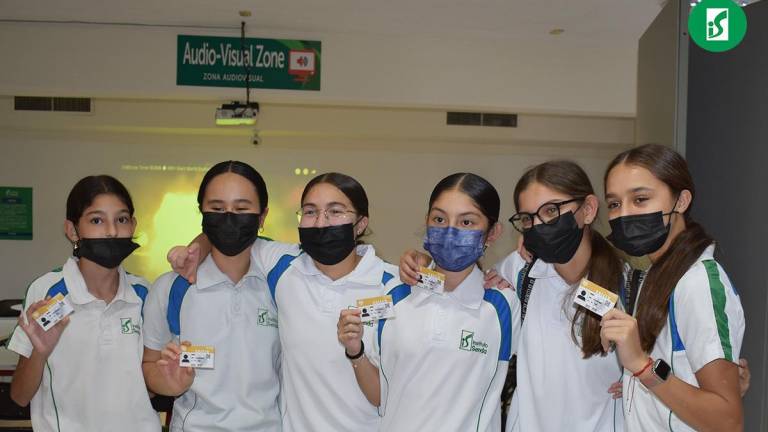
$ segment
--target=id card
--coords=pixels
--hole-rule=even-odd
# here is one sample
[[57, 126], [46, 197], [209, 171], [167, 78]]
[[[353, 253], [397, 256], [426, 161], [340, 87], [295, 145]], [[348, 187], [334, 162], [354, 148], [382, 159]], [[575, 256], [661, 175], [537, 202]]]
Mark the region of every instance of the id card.
[[60, 293], [59, 293], [48, 300], [46, 304], [32, 312], [32, 318], [46, 331], [47, 331], [64, 318], [74, 312], [74, 310], [68, 299]]
[[193, 345], [189, 346], [185, 345], [181, 345], [181, 350], [182, 352], [179, 359], [179, 365], [182, 367], [187, 367], [207, 369], [214, 369], [214, 362], [215, 350], [213, 346]]
[[361, 310], [361, 319], [363, 323], [370, 322], [376, 320], [394, 317], [394, 307], [393, 300], [391, 295], [386, 295], [382, 296], [356, 300], [357, 309]]
[[618, 299], [618, 295], [586, 279], [582, 279], [580, 284], [576, 291], [576, 296], [574, 300], [575, 304], [582, 306], [591, 311], [601, 316], [605, 315], [609, 311], [614, 307]]
[[440, 294], [444, 293], [445, 275], [436, 271], [422, 266], [419, 271], [419, 279], [416, 286], [434, 293]]

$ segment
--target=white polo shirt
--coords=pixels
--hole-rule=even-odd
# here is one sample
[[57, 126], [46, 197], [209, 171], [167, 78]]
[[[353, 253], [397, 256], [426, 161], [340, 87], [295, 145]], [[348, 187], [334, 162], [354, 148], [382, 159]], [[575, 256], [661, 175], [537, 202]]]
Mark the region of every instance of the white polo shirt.
[[[381, 295], [398, 284], [397, 268], [378, 258], [373, 247], [368, 245], [357, 246], [356, 251], [362, 258], [352, 273], [334, 281], [319, 271], [310, 257], [299, 250], [297, 246], [271, 242], [252, 250], [256, 259], [260, 260], [268, 271], [268, 282], [278, 306], [281, 344], [283, 349], [282, 373], [283, 427], [285, 431], [354, 432], [379, 430], [379, 418], [376, 407], [370, 404], [360, 389], [349, 361], [345, 356], [343, 346], [337, 340], [337, 327], [340, 311], [356, 304], [356, 300]], [[373, 348], [374, 329], [372, 325], [364, 328], [364, 341], [367, 351]]]
[[[537, 260], [529, 272], [529, 277], [536, 279], [528, 301], [517, 357], [517, 386], [511, 405], [506, 427], [507, 431], [623, 431], [623, 424], [621, 400], [613, 400], [607, 389], [621, 378], [622, 372], [614, 352], [604, 356], [595, 355], [584, 360], [581, 349], [573, 340], [571, 330], [571, 320], [575, 311], [572, 300], [573, 290], [559, 275], [552, 264]], [[523, 282], [521, 272], [526, 263], [515, 251], [496, 266], [501, 276], [512, 284], [516, 292]]]
[[[147, 282], [119, 268], [119, 286], [115, 298], [108, 304], [92, 295], [87, 288], [75, 258], [70, 258], [63, 267], [46, 274], [33, 282], [28, 289], [24, 303], [25, 308], [38, 301], [61, 292], [68, 297], [75, 310], [45, 366], [40, 387], [31, 402], [31, 418], [34, 431], [78, 432], [83, 431], [160, 431], [159, 416], [151, 407], [141, 368], [143, 352], [142, 331], [142, 305], [147, 293]], [[34, 349], [22, 327], [16, 327], [7, 348], [28, 358]]]
[[171, 431], [280, 431], [279, 392], [279, 362], [280, 350], [276, 311], [261, 272], [252, 259], [249, 270], [237, 284], [233, 284], [225, 274], [221, 272], [209, 254], [197, 271], [197, 284], [190, 284], [183, 278], [172, 272], [160, 276], [153, 286], [145, 308], [145, 347], [160, 351], [171, 340], [181, 341], [188, 340], [194, 345], [209, 345], [215, 348], [214, 369], [197, 369], [192, 387], [174, 402]]
[[476, 267], [455, 290], [442, 294], [436, 294], [420, 288], [401, 285], [390, 291], [395, 301], [395, 317], [379, 321], [376, 348], [370, 360], [380, 368], [382, 431], [499, 431], [501, 427], [500, 395], [506, 378], [510, 358], [515, 351], [520, 325], [519, 301], [511, 290], [483, 290], [484, 274]]
[[[722, 267], [713, 258], [714, 248], [714, 244], [705, 250], [701, 256], [679, 280], [673, 292], [669, 303], [667, 320], [656, 340], [651, 356], [655, 359], [662, 359], [672, 367], [672, 374], [692, 386], [699, 387], [695, 373], [714, 360], [723, 359], [737, 364], [745, 330], [745, 319], [739, 296]], [[625, 416], [628, 431], [691, 431], [695, 430], [680, 419], [650, 391], [638, 381], [630, 388], [632, 372], [624, 371], [623, 390]], [[632, 407], [629, 411], [630, 397]]]

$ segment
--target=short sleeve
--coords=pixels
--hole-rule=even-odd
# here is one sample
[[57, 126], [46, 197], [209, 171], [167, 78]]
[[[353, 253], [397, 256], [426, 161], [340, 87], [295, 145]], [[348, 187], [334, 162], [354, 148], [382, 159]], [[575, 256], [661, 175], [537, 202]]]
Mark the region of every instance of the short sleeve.
[[516, 291], [520, 282], [518, 281], [521, 270], [525, 267], [526, 263], [519, 253], [515, 251], [500, 262], [494, 267], [499, 275], [504, 279], [511, 284]]
[[[50, 282], [49, 274], [34, 281], [29, 287], [25, 296], [24, 305], [24, 309], [21, 314], [26, 323], [26, 313], [30, 306], [36, 302], [44, 299], [48, 289], [54, 284]], [[27, 358], [31, 356], [33, 350], [33, 346], [29, 338], [23, 329], [17, 325], [14, 330], [10, 339], [7, 345], [8, 349], [18, 354]]]
[[689, 362], [695, 372], [714, 360], [723, 359], [733, 362], [738, 362], [745, 326], [745, 319], [739, 296], [722, 268], [715, 260], [710, 259], [695, 264], [679, 281], [674, 292], [674, 316], [670, 318], [675, 324]]
[[266, 278], [268, 274], [277, 264], [280, 258], [285, 255], [298, 255], [301, 251], [299, 245], [262, 239], [258, 239], [251, 248], [251, 258], [255, 263], [262, 277]]
[[149, 292], [144, 307], [144, 328], [143, 332], [144, 346], [152, 350], [161, 351], [166, 344], [171, 341], [173, 337], [168, 324], [167, 316], [168, 300], [171, 286], [178, 274], [170, 272], [162, 275], [156, 280]]

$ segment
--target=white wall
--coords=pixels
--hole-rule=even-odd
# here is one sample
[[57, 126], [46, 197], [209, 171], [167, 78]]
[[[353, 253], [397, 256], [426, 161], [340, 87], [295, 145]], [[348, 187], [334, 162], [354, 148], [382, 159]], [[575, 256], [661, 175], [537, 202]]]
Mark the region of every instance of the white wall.
[[[322, 40], [322, 88], [321, 92], [255, 91], [255, 98], [260, 101], [382, 106], [479, 108], [527, 112], [600, 114], [631, 116], [635, 110], [636, 48], [604, 38], [582, 41], [567, 36], [527, 36], [525, 40], [458, 33], [443, 37], [384, 36], [371, 34], [291, 33], [272, 32], [263, 35], [253, 30], [249, 36]], [[195, 30], [77, 25], [0, 23], [0, 57], [4, 66], [0, 69], [0, 95], [58, 95], [103, 97], [198, 99], [219, 99], [242, 98], [242, 90], [176, 86], [176, 34], [195, 34]], [[234, 36], [238, 33], [209, 30], [203, 34]]]
[[[84, 175], [106, 173], [125, 179], [129, 189], [136, 186], [135, 178], [119, 168], [124, 164], [147, 163], [186, 165], [210, 164], [221, 160], [238, 159], [251, 163], [273, 183], [279, 173], [299, 165], [310, 165], [321, 172], [335, 170], [355, 176], [365, 187], [370, 197], [373, 235], [370, 241], [376, 245], [383, 257], [395, 261], [403, 249], [420, 245], [428, 196], [438, 179], [457, 171], [472, 171], [485, 177], [495, 185], [502, 196], [502, 219], [513, 215], [512, 195], [515, 183], [526, 167], [553, 157], [574, 158], [584, 166], [601, 196], [603, 170], [611, 156], [632, 145], [634, 123], [632, 119], [530, 115], [520, 115], [518, 129], [445, 126], [445, 112], [435, 110], [354, 108], [266, 104], [258, 125], [265, 140], [257, 148], [250, 144], [250, 129], [212, 127], [215, 102], [151, 101], [96, 99], [94, 115], [12, 112], [12, 99], [0, 96], [0, 186], [30, 186], [34, 188], [34, 241], [0, 240], [0, 298], [19, 297], [33, 277], [63, 263], [70, 249], [61, 232], [66, 197], [73, 184]], [[505, 222], [506, 235], [488, 253], [487, 262], [492, 263], [513, 250], [515, 230]], [[153, 202], [155, 196], [143, 196], [144, 202]]]

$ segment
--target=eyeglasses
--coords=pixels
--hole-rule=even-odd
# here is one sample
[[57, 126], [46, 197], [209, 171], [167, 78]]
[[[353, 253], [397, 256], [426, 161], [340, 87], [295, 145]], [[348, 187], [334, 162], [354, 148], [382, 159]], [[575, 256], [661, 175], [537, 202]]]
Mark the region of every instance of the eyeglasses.
[[[517, 231], [523, 233], [531, 229], [534, 224], [534, 217], [538, 218], [543, 223], [548, 225], [557, 223], [561, 214], [561, 207], [567, 204], [574, 202], [583, 201], [586, 197], [580, 197], [560, 202], [545, 203], [534, 213], [519, 212], [512, 216], [509, 220]], [[578, 210], [582, 206], [580, 206], [574, 211]]]
[[356, 212], [342, 207], [333, 207], [326, 209], [319, 209], [312, 207], [305, 207], [296, 212], [300, 222], [309, 223], [314, 223], [320, 214], [324, 215], [326, 220], [333, 225], [351, 223]]

